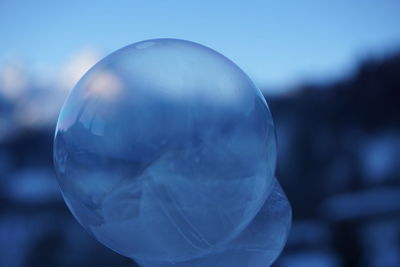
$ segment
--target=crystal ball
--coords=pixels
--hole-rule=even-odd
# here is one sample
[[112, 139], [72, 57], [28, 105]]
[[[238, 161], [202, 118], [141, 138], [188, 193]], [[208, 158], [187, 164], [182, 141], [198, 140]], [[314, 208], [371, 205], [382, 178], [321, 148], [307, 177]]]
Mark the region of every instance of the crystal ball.
[[179, 261], [200, 257], [238, 237], [260, 210], [273, 187], [276, 161], [276, 138], [272, 118], [266, 102], [260, 91], [243, 71], [231, 61], [214, 50], [193, 42], [174, 39], [156, 39], [136, 43], [118, 50], [101, 60], [88, 71], [74, 87], [63, 106], [58, 119], [54, 143], [54, 159], [58, 180], [63, 197], [71, 212], [83, 227], [99, 241], [111, 249], [130, 258], [142, 260]]

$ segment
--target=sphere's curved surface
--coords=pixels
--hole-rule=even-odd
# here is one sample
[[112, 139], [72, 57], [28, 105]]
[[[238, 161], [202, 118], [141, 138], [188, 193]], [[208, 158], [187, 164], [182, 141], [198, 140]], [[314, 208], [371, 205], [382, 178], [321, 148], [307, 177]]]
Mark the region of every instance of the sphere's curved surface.
[[118, 50], [99, 62], [87, 72], [77, 84], [64, 104], [58, 120], [54, 145], [54, 159], [61, 191], [68, 206], [79, 222], [97, 239], [109, 248], [135, 259], [180, 261], [208, 254], [215, 247], [235, 239], [259, 212], [272, 188], [276, 161], [276, 140], [271, 114], [261, 93], [243, 71], [222, 55], [206, 47], [187, 41], [171, 39], [157, 39], [137, 43]]

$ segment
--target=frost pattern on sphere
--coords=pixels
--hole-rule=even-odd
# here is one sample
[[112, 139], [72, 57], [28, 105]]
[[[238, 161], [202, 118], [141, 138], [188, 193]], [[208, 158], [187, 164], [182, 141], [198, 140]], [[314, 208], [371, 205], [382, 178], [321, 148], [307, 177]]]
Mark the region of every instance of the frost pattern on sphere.
[[272, 118], [263, 96], [244, 72], [228, 59], [213, 50], [192, 42], [172, 39], [157, 39], [137, 43], [118, 50], [99, 62], [87, 72], [77, 84], [64, 104], [58, 120], [54, 145], [54, 159], [61, 191], [70, 210], [85, 229], [99, 241], [111, 249], [135, 260], [144, 266], [167, 266], [173, 263], [177, 266], [267, 266], [278, 256], [285, 242], [291, 219], [290, 205], [274, 176], [276, 161], [276, 138]]

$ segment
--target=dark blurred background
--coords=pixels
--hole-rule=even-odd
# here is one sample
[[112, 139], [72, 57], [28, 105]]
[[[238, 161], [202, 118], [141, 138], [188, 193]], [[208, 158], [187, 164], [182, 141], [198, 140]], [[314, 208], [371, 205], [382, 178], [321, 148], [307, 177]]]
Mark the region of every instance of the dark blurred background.
[[68, 92], [83, 73], [103, 56], [127, 44], [146, 39], [164, 37], [188, 39], [212, 47], [230, 58], [243, 68], [262, 90], [270, 106], [277, 128], [279, 148], [279, 161], [277, 175], [293, 207], [294, 220], [287, 246], [274, 266], [281, 267], [313, 266], [334, 267], [345, 266], [400, 267], [400, 2], [387, 0], [377, 1], [290, 1], [283, 3], [264, 1], [235, 2], [229, 1], [185, 3], [178, 1], [122, 1], [111, 4], [98, 1], [84, 4], [72, 1], [61, 4], [50, 1], [22, 1], [0, 0], [0, 266], [14, 267], [23, 266], [136, 266], [131, 261], [105, 248], [89, 236], [72, 217], [60, 196], [52, 164], [52, 138], [59, 109]]

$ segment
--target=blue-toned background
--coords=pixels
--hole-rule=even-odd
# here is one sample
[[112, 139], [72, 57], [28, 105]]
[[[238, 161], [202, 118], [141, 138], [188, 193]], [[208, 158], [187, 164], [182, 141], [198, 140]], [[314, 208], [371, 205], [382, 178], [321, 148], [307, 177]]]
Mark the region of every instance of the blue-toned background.
[[400, 2], [396, 0], [332, 1], [181, 1], [175, 0], [153, 1], [40, 1], [0, 0], [0, 266], [136, 266], [132, 262], [97, 243], [73, 219], [62, 200], [56, 184], [52, 162], [52, 138], [58, 111], [67, 94], [83, 73], [102, 57], [127, 44], [146, 39], [165, 37], [186, 39], [204, 44], [222, 53], [242, 67], [262, 90], [268, 101], [277, 127], [279, 147], [278, 176], [293, 206], [294, 222], [287, 246], [274, 266], [291, 267], [337, 266], [400, 267]]

